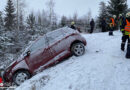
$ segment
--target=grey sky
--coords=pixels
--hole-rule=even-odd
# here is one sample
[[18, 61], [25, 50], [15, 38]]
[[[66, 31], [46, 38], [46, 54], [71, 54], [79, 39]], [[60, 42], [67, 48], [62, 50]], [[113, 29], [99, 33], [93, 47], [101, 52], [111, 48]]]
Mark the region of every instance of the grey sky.
[[[74, 12], [76, 12], [80, 15], [78, 16], [83, 16], [85, 14], [90, 10], [91, 10], [93, 18], [94, 17], [98, 15], [99, 8], [99, 4], [101, 1], [105, 1], [107, 3], [108, 0], [55, 0], [56, 2], [55, 9], [56, 13], [60, 16], [64, 15], [68, 16], [72, 16]], [[33, 11], [37, 12], [38, 11], [43, 11], [41, 10], [46, 9], [46, 5], [45, 5], [48, 0], [25, 0], [27, 4], [26, 10], [26, 14], [27, 13], [33, 10]], [[6, 3], [7, 0], [0, 0], [0, 10], [4, 10]], [[128, 5], [130, 8], [130, 0], [128, 0]]]

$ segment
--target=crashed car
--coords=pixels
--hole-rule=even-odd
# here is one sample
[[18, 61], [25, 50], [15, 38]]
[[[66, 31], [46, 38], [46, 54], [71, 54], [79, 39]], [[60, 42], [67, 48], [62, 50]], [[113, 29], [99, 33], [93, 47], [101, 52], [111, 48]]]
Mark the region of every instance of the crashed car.
[[4, 81], [7, 82], [12, 82], [16, 84], [16, 85], [20, 85], [22, 83], [26, 80], [30, 78], [34, 75], [40, 71], [41, 71], [49, 67], [50, 66], [55, 64], [72, 55], [79, 56], [83, 55], [85, 52], [85, 45], [87, 44], [85, 39], [81, 36], [79, 32], [70, 28], [66, 27], [53, 31], [48, 33], [38, 39], [28, 47], [20, 57], [6, 68], [5, 70], [1, 72], [1, 75]]

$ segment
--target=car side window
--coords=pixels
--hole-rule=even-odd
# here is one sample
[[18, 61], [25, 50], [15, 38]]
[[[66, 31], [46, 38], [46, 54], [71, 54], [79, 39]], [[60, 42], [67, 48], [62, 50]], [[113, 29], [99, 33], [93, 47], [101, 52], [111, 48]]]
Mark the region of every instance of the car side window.
[[54, 31], [49, 33], [45, 36], [47, 36], [47, 41], [49, 42], [49, 46], [50, 45], [58, 41], [63, 38], [64, 35], [63, 34], [61, 31]]
[[33, 44], [32, 45], [30, 48], [31, 53], [32, 53], [40, 49], [46, 48], [47, 45], [45, 36], [42, 37], [37, 41]]

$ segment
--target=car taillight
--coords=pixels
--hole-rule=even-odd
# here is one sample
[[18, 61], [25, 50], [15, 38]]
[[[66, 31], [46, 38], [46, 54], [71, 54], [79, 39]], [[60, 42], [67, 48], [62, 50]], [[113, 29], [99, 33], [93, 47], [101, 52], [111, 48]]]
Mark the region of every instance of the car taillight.
[[3, 81], [1, 76], [0, 79], [0, 87], [3, 87]]

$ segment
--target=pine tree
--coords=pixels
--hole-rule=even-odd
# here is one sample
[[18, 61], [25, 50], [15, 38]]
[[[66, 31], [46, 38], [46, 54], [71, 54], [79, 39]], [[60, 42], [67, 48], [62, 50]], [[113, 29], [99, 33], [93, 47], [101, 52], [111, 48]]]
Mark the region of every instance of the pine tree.
[[40, 16], [39, 14], [38, 19], [38, 25], [41, 26], [42, 24], [41, 14]]
[[41, 30], [42, 26], [42, 20], [41, 13], [39, 13], [37, 22], [40, 30]]
[[40, 12], [38, 12], [36, 16], [35, 14], [36, 20], [36, 28], [41, 31], [43, 27], [42, 22], [42, 16]]
[[115, 15], [116, 15], [118, 18], [119, 14], [125, 13], [127, 10], [127, 6], [128, 8], [127, 4], [127, 0], [111, 0], [108, 2], [109, 4], [107, 8], [108, 12], [110, 15], [110, 16]]
[[33, 13], [31, 13], [27, 18], [27, 22], [28, 26], [30, 29], [34, 29], [35, 23], [35, 17]]
[[106, 20], [108, 18], [107, 9], [106, 3], [102, 1], [101, 3], [100, 1], [100, 12], [99, 10], [100, 14], [99, 12], [98, 23], [99, 25], [97, 26], [101, 27], [101, 23], [104, 17]]
[[3, 21], [2, 12], [0, 10], [0, 29], [2, 29], [4, 24]]
[[24, 29], [24, 24], [23, 23], [24, 21], [22, 12], [21, 10], [21, 14], [19, 16], [19, 29], [22, 30]]
[[5, 27], [7, 30], [11, 30], [14, 29], [16, 22], [16, 17], [15, 10], [12, 0], [8, 0], [7, 6], [6, 6], [5, 10], [6, 14], [5, 19]]

